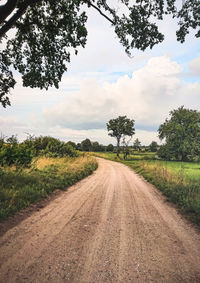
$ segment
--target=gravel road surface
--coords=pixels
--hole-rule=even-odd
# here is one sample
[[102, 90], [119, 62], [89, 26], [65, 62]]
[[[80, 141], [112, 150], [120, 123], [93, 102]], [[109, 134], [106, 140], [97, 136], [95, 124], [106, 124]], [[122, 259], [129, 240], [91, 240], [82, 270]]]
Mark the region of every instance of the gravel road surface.
[[[151, 185], [146, 182], [126, 166], [110, 161], [98, 159], [99, 167], [95, 173], [70, 188], [66, 192], [61, 192], [43, 207], [37, 209], [10, 227], [8, 222], [16, 220], [11, 219], [1, 224], [0, 253], [0, 283], [15, 282], [45, 282], [96, 283], [119, 282], [123, 283], [134, 282], [200, 282], [200, 235], [196, 229], [179, 215], [174, 207], [168, 203], [162, 195]], [[6, 225], [10, 228], [5, 230]]]

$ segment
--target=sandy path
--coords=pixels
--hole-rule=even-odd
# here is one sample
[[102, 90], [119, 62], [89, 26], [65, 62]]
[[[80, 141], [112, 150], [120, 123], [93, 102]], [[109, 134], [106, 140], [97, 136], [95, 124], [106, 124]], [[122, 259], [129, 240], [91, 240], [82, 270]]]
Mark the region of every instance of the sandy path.
[[178, 215], [175, 209], [168, 204], [157, 190], [145, 182], [127, 167], [121, 164], [99, 159], [99, 168], [95, 173], [64, 192], [60, 193], [56, 198], [38, 211], [34, 212], [19, 224], [8, 230], [0, 239], [0, 282], [75, 282], [80, 283], [103, 282], [200, 282], [200, 236], [195, 229]]

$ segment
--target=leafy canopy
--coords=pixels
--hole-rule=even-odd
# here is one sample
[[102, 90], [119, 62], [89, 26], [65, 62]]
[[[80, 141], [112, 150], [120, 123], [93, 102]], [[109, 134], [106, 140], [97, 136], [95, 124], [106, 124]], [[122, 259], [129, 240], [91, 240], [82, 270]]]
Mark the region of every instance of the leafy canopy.
[[150, 145], [149, 146], [151, 152], [156, 152], [159, 146], [158, 145], [156, 141], [152, 141]]
[[165, 141], [165, 145], [161, 146], [158, 152], [161, 157], [170, 160], [174, 160], [189, 161], [198, 160], [200, 155], [200, 112], [191, 109], [187, 109], [182, 106], [176, 110], [170, 112], [171, 119], [166, 119], [164, 123], [160, 125], [158, 130], [160, 139]]
[[114, 148], [115, 147], [111, 144], [109, 144], [106, 149], [107, 152], [113, 152]]
[[90, 151], [92, 147], [92, 143], [91, 143], [90, 139], [87, 138], [81, 142], [81, 147], [83, 151]]
[[63, 142], [58, 139], [49, 136], [45, 136], [35, 137], [31, 135], [28, 135], [27, 139], [20, 143], [15, 135], [13, 135], [5, 140], [2, 136], [0, 139], [0, 166], [10, 166], [14, 165], [18, 167], [21, 166], [29, 166], [31, 163], [33, 157], [41, 156], [54, 157], [67, 157], [65, 156], [74, 157], [79, 156], [75, 149], [71, 144]]
[[[130, 55], [132, 48], [136, 48], [144, 51], [148, 47], [152, 48], [156, 44], [160, 43], [164, 40], [164, 36], [159, 30], [155, 20], [163, 20], [164, 14], [169, 14], [178, 19], [179, 25], [179, 29], [177, 32], [177, 40], [183, 43], [190, 29], [196, 30], [196, 37], [200, 37], [200, 5], [199, 0], [185, 0], [181, 6], [180, 1], [172, 0], [121, 0], [117, 1], [99, 0], [62, 0], [58, 1], [50, 0], [8, 0], [5, 4], [0, 6], [0, 38], [6, 47], [0, 51], [0, 103], [5, 107], [11, 104], [8, 95], [11, 88], [14, 88], [16, 82], [13, 76], [13, 69], [18, 71], [22, 76], [23, 85], [27, 87], [37, 87], [41, 89], [47, 89], [51, 86], [58, 88], [63, 74], [67, 69], [67, 65], [70, 61], [70, 52], [78, 53], [78, 48], [86, 46], [87, 32], [86, 24], [87, 18], [87, 8], [94, 9], [110, 22], [120, 42], [125, 48], [126, 52]], [[7, 32], [13, 29], [14, 38], [7, 37]]]
[[132, 119], [130, 119], [125, 116], [119, 116], [118, 118], [112, 119], [105, 125], [107, 125], [108, 135], [112, 136], [110, 137], [115, 137], [117, 141], [117, 156], [119, 153], [121, 139], [126, 145], [126, 137], [128, 137], [132, 138], [135, 132], [134, 123], [135, 121]]

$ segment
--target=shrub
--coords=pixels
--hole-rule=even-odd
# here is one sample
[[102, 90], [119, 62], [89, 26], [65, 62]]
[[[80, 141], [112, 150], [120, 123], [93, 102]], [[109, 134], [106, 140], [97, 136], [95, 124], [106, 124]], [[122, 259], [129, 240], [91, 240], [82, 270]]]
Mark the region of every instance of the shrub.
[[26, 166], [30, 165], [33, 156], [31, 150], [22, 144], [6, 144], [2, 146], [0, 152], [0, 165], [3, 166], [13, 166], [11, 165], [20, 166]]
[[16, 137], [14, 135], [7, 139], [7, 143], [5, 143], [3, 138], [0, 139], [0, 166], [11, 166], [13, 165], [17, 167], [20, 166], [29, 166], [31, 162], [33, 157], [43, 155], [49, 157], [66, 157], [64, 156], [73, 157], [77, 157], [78, 153], [72, 145], [73, 144], [63, 142], [57, 139], [48, 136], [42, 137], [42, 136], [35, 138], [33, 136], [29, 136], [26, 140], [19, 144]]

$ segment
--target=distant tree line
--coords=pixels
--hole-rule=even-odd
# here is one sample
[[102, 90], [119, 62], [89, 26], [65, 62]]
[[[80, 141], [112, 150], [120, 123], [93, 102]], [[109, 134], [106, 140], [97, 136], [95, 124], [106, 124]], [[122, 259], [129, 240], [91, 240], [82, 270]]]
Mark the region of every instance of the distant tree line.
[[111, 144], [105, 146], [100, 144], [96, 141], [92, 142], [87, 138], [80, 143], [76, 143], [72, 141], [65, 142], [53, 137], [47, 136], [42, 136], [36, 137], [29, 134], [23, 142], [19, 142], [16, 135], [12, 135], [11, 137], [0, 137], [0, 166], [11, 166], [13, 165], [17, 167], [22, 166], [29, 166], [33, 158], [38, 156], [55, 157], [63, 157], [67, 156], [72, 157], [76, 157], [79, 155], [79, 151], [89, 152], [90, 151], [96, 152], [113, 151], [115, 147]]
[[86, 139], [81, 142], [82, 143], [78, 143], [77, 142], [76, 149], [80, 151], [93, 152], [103, 152], [107, 151], [109, 152], [113, 152], [114, 148], [115, 147], [111, 144], [110, 144], [107, 146], [100, 144], [98, 144], [100, 143], [96, 141], [94, 142], [90, 141], [90, 139], [86, 138]]
[[79, 155], [78, 151], [91, 152], [115, 152], [118, 157], [121, 150], [124, 155], [124, 159], [126, 159], [128, 155], [134, 151], [146, 151], [157, 152], [157, 156], [165, 160], [190, 161], [200, 161], [200, 112], [195, 110], [187, 109], [182, 106], [181, 107], [170, 112], [170, 119], [166, 119], [164, 123], [160, 125], [158, 131], [160, 139], [164, 141], [163, 145], [158, 145], [156, 141], [152, 141], [149, 146], [143, 146], [137, 137], [131, 146], [130, 142], [134, 134], [135, 134], [134, 121], [124, 116], [120, 116], [115, 119], [111, 119], [107, 124], [108, 134], [111, 136], [116, 138], [117, 143], [116, 147], [111, 144], [107, 146], [100, 144], [96, 141], [93, 142], [87, 138], [77, 144], [71, 141], [65, 142], [50, 136], [43, 136], [35, 137], [29, 134], [24, 141], [20, 143], [15, 135], [8, 138], [2, 137], [0, 139], [0, 165], [3, 166], [5, 165], [26, 166], [30, 164], [33, 157], [44, 155], [48, 157], [65, 157], [63, 156], [75, 157]]
[[200, 112], [196, 110], [188, 109], [184, 108], [184, 106], [182, 106], [177, 109], [170, 112], [170, 119], [166, 119], [164, 123], [159, 126], [158, 133], [159, 139], [165, 142], [160, 146], [153, 140], [148, 147], [142, 146], [138, 138], [134, 141], [132, 148], [129, 144], [135, 132], [134, 124], [134, 120], [130, 119], [125, 116], [120, 116], [117, 118], [109, 120], [107, 124], [108, 135], [112, 137], [116, 138], [117, 144], [117, 156], [119, 156], [120, 148], [124, 155], [124, 160], [130, 154], [130, 150], [133, 149], [137, 151], [144, 151], [149, 150], [153, 152], [157, 152], [158, 157], [166, 160], [187, 161], [200, 161]]
[[143, 152], [148, 151], [152, 152], [156, 152], [158, 151], [160, 147], [158, 143], [156, 141], [152, 141], [149, 145], [146, 146], [141, 144], [141, 143], [137, 137], [133, 143], [133, 146], [131, 147], [134, 151]]

